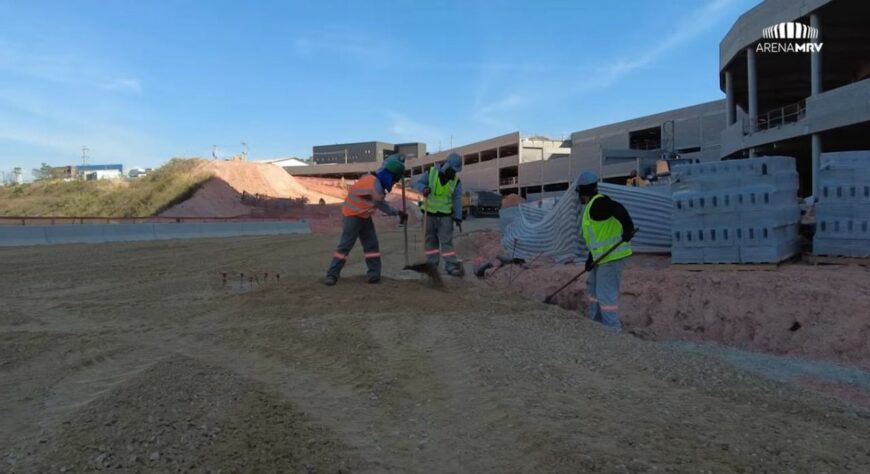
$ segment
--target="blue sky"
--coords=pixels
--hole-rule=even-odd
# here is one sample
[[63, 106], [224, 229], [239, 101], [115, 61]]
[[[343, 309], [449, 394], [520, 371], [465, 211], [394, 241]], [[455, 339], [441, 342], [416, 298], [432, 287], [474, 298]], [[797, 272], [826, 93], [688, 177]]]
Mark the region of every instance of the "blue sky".
[[517, 130], [525, 134], [567, 136], [573, 131], [723, 97], [718, 88], [718, 44], [738, 16], [756, 4], [758, 0], [482, 1], [266, 1], [0, 0], [0, 169], [37, 167], [42, 161], [55, 165], [78, 163], [81, 145], [89, 146], [92, 163], [122, 162], [127, 166], [157, 166], [173, 156], [210, 156], [214, 144], [222, 156], [241, 152], [241, 141], [248, 142], [250, 159], [310, 155], [311, 145], [366, 140], [425, 141], [431, 151], [474, 141]]

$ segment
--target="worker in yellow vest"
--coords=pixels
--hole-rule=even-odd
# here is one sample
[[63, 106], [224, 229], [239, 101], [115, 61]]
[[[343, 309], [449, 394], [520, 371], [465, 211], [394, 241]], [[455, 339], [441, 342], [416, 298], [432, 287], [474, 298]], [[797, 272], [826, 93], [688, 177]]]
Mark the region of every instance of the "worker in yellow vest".
[[[589, 252], [586, 263], [587, 276], [586, 293], [588, 301], [588, 315], [591, 319], [617, 331], [621, 329], [622, 325], [618, 315], [618, 300], [621, 276], [627, 259], [632, 253], [629, 242], [634, 232], [634, 224], [629, 214], [621, 204], [598, 192], [598, 176], [593, 172], [584, 170], [578, 178], [575, 189], [583, 206], [581, 222], [582, 237]], [[615, 246], [617, 247], [601, 260], [601, 257]]]
[[394, 154], [387, 157], [382, 167], [376, 173], [363, 176], [352, 185], [342, 207], [343, 223], [340, 240], [328, 270], [324, 283], [329, 286], [335, 285], [346, 262], [349, 254], [357, 239], [361, 242], [367, 267], [367, 282], [378, 283], [381, 277], [381, 257], [377, 235], [371, 218], [377, 209], [388, 215], [399, 216], [402, 224], [407, 222], [407, 214], [391, 207], [385, 202], [386, 194], [390, 192], [394, 184], [403, 178], [405, 169], [403, 155]]
[[427, 215], [427, 227], [425, 231], [425, 251], [427, 262], [437, 267], [441, 257], [444, 257], [446, 270], [449, 275], [458, 276], [463, 276], [464, 271], [453, 245], [453, 235], [454, 225], [458, 226], [461, 232], [462, 214], [462, 184], [457, 175], [462, 169], [462, 156], [452, 152], [440, 166], [432, 166], [427, 173], [423, 174], [415, 184], [415, 188], [422, 193], [425, 198], [421, 208]]

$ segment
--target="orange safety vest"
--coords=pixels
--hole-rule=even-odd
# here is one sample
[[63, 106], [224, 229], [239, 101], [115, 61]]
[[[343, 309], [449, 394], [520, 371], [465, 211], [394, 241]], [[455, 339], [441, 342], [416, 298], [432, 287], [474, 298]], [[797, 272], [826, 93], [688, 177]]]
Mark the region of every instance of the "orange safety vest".
[[376, 184], [376, 177], [373, 175], [366, 175], [357, 180], [349, 190], [343, 205], [342, 212], [344, 216], [354, 216], [364, 218], [370, 218], [375, 212], [374, 202], [383, 200], [385, 196], [377, 191]]

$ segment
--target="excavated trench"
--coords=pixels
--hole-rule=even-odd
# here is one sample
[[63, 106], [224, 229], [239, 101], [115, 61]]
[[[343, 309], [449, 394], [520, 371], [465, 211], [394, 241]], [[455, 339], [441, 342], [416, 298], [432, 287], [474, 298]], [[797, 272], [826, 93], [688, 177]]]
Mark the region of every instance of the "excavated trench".
[[[756, 352], [812, 358], [870, 369], [870, 274], [870, 269], [856, 266], [815, 266], [799, 263], [786, 264], [773, 271], [690, 271], [670, 268], [668, 256], [636, 255], [630, 259], [623, 276], [619, 306], [625, 330], [641, 338], [660, 341], [710, 342]], [[581, 266], [556, 264], [543, 258], [528, 265], [489, 270], [482, 283], [494, 288], [520, 293], [539, 302], [581, 270]], [[466, 260], [495, 261], [495, 255], [505, 254], [499, 242], [500, 234], [496, 232], [477, 232], [460, 238], [458, 244]], [[585, 276], [555, 297], [554, 302], [564, 308], [585, 314]]]

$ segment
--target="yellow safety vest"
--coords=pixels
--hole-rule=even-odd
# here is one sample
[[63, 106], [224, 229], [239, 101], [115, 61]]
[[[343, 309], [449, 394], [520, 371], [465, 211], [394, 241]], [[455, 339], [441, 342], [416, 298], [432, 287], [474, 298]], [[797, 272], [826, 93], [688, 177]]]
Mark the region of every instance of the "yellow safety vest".
[[436, 165], [429, 169], [428, 185], [430, 192], [428, 198], [423, 205], [423, 209], [429, 213], [452, 214], [453, 194], [459, 179], [455, 178], [442, 185]]
[[[593, 203], [604, 195], [597, 194], [586, 204], [583, 211], [581, 224], [582, 234], [587, 247], [592, 254], [593, 260], [597, 260], [611, 248], [621, 240], [623, 232], [623, 228], [621, 224], [615, 217], [611, 217], [603, 221], [596, 221], [590, 218], [590, 211]], [[605, 263], [625, 258], [632, 254], [631, 247], [628, 242], [624, 242], [618, 247], [599, 263]]]

